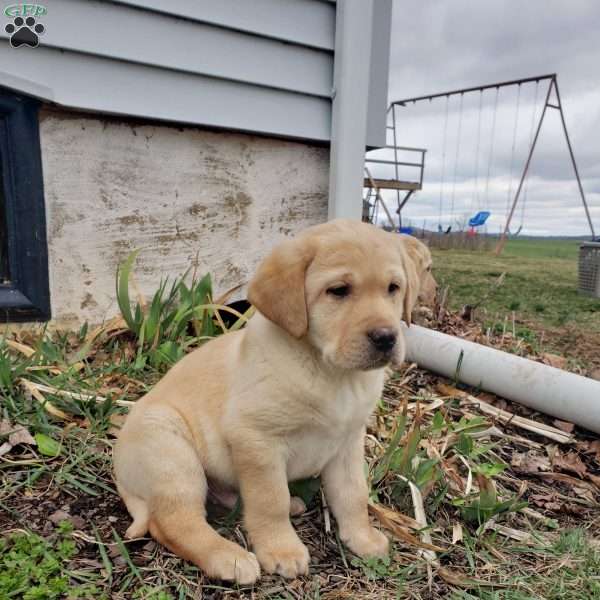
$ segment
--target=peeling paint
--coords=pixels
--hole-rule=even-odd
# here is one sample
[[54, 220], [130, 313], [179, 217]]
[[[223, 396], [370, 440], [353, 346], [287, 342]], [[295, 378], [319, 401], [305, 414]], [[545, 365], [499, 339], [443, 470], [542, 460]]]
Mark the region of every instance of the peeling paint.
[[157, 288], [161, 277], [182, 274], [196, 261], [198, 273], [212, 272], [218, 292], [248, 280], [258, 261], [282, 238], [327, 218], [329, 150], [324, 148], [258, 136], [120, 121], [52, 111], [43, 113], [40, 125], [49, 243], [50, 279], [53, 317], [62, 324], [98, 323], [117, 314], [114, 287], [116, 267], [134, 249], [141, 249], [136, 268], [136, 284], [147, 297]]

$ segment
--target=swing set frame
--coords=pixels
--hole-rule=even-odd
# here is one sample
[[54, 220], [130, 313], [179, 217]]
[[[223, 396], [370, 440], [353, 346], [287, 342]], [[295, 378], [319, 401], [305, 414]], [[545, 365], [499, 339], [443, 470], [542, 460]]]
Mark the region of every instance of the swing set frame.
[[[488, 89], [494, 89], [498, 90], [503, 87], [534, 83], [538, 84], [543, 81], [548, 81], [548, 87], [542, 111], [538, 121], [535, 135], [531, 143], [527, 157], [516, 192], [512, 201], [510, 211], [507, 216], [505, 225], [495, 250], [496, 255], [501, 254], [510, 231], [510, 227], [529, 169], [531, 161], [541, 129], [542, 124], [548, 108], [554, 109], [559, 111], [571, 162], [574, 170], [579, 191], [593, 240], [596, 237], [592, 221], [567, 128], [560, 95], [556, 73], [543, 75], [459, 89], [433, 94], [420, 96], [393, 101], [388, 109], [392, 114], [392, 126], [396, 135], [396, 106], [405, 107], [410, 104], [458, 95], [474, 92], [482, 92]], [[550, 101], [554, 89], [556, 100], [556, 105]]]

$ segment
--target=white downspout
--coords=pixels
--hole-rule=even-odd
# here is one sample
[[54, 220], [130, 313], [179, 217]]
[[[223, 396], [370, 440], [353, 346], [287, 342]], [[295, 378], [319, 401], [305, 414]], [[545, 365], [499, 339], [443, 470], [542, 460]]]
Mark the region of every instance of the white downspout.
[[[418, 326], [413, 325], [404, 329], [407, 348], [407, 359], [426, 369], [450, 378], [457, 376], [458, 380], [566, 421], [571, 422], [596, 433], [600, 433], [600, 382], [526, 359], [498, 350]], [[459, 369], [458, 365], [461, 350], [463, 355]]]
[[334, 87], [332, 95], [332, 118], [328, 215], [330, 219], [341, 217], [361, 220], [362, 206], [363, 172], [367, 132], [368, 110], [374, 0], [338, 0], [336, 11], [335, 55], [334, 64]]

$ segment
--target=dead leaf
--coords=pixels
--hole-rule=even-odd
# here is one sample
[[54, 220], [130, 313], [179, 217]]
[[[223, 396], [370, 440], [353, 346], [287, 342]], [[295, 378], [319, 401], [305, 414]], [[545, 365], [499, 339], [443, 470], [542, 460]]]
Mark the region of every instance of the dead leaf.
[[580, 477], [585, 478], [587, 474], [587, 468], [577, 453], [573, 452], [570, 452], [565, 455], [557, 453], [553, 461], [553, 466], [559, 469], [559, 470], [574, 473]]
[[584, 508], [574, 503], [566, 503], [557, 498], [555, 494], [533, 494], [529, 496], [528, 501], [539, 507], [544, 509], [549, 512], [560, 513], [565, 513], [577, 515], [584, 513]]
[[576, 446], [578, 449], [586, 454], [594, 454], [595, 461], [600, 465], [600, 440], [595, 440], [591, 442], [582, 442]]
[[537, 473], [551, 470], [550, 460], [545, 456], [538, 455], [532, 452], [527, 452], [525, 453], [514, 453], [511, 460], [511, 466], [517, 471], [523, 473]]
[[575, 494], [576, 494], [578, 498], [582, 498], [591, 504], [595, 504], [595, 500], [594, 493], [588, 488], [573, 486], [573, 490]]
[[534, 475], [538, 476], [545, 480], [559, 481], [570, 485], [574, 487], [584, 487], [591, 490], [595, 493], [597, 490], [596, 486], [592, 483], [581, 479], [578, 479], [570, 475], [563, 473], [547, 472], [549, 473], [535, 473]]
[[0, 457], [8, 452], [15, 446], [22, 444], [36, 446], [37, 444], [35, 440], [26, 428], [21, 425], [14, 425], [6, 419], [2, 419], [0, 422], [0, 435], [9, 437], [6, 441], [0, 445]]
[[453, 524], [452, 544], [456, 544], [457, 543], [463, 539], [463, 532], [461, 523], [458, 522]]
[[576, 426], [572, 423], [556, 419], [553, 421], [553, 425], [566, 433], [572, 433], [575, 427]]
[[543, 353], [542, 356], [542, 361], [546, 364], [552, 367], [560, 369], [564, 369], [567, 364], [567, 360], [563, 357], [555, 354], [549, 353]]
[[26, 428], [20, 425], [16, 425], [13, 430], [13, 432], [9, 435], [8, 442], [13, 446], [21, 444], [36, 446], [37, 442]]
[[377, 518], [383, 527], [392, 533], [393, 536], [400, 540], [408, 543], [414, 546], [436, 552], [446, 552], [443, 548], [424, 542], [420, 540], [408, 530], [407, 523], [412, 523], [409, 525], [412, 529], [416, 523], [416, 528], [420, 528], [419, 524], [413, 519], [379, 504], [369, 503], [369, 512]]

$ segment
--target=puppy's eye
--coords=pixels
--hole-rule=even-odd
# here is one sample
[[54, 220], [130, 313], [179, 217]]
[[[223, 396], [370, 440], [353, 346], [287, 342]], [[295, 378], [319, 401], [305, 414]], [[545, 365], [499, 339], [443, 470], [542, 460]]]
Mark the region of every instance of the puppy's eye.
[[399, 290], [399, 285], [395, 283], [390, 283], [389, 287], [388, 288], [388, 292], [391, 294], [393, 294]]
[[327, 294], [329, 294], [338, 297], [345, 297], [349, 295], [351, 290], [349, 285], [338, 285], [340, 286], [335, 286], [327, 289]]

